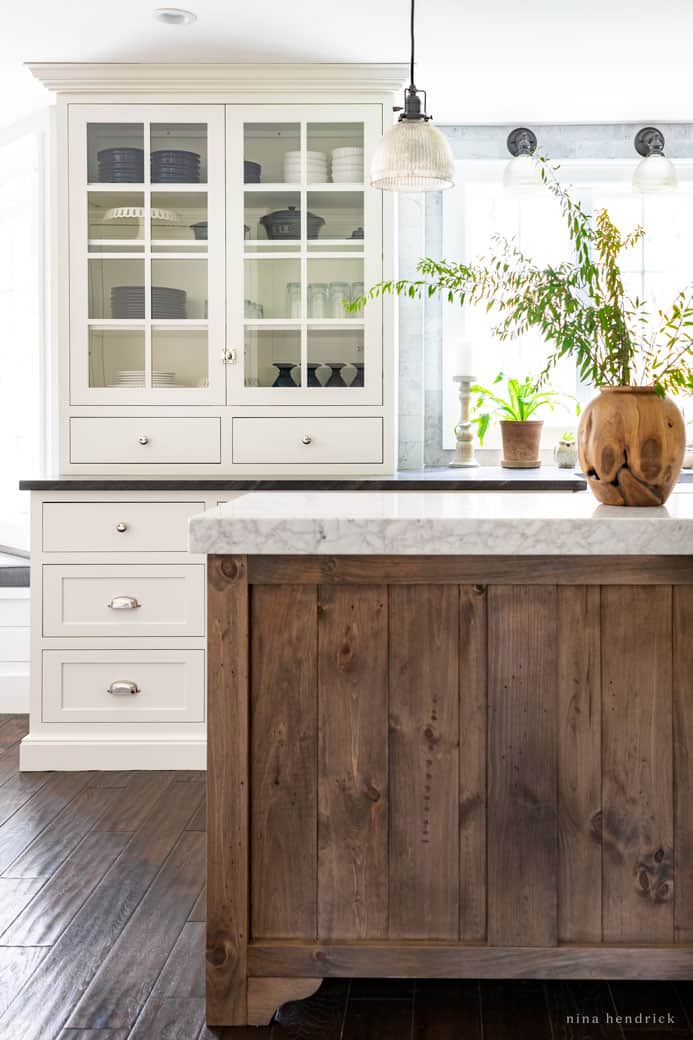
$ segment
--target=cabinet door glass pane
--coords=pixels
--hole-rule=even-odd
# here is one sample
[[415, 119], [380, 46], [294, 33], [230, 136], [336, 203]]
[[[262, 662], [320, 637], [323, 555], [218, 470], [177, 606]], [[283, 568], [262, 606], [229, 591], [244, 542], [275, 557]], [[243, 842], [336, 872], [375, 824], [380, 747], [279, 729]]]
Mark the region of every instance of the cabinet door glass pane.
[[207, 194], [203, 192], [151, 192], [151, 246], [153, 252], [188, 251], [203, 254], [207, 252], [208, 228]]
[[296, 317], [296, 292], [300, 290], [300, 259], [284, 259], [265, 258], [261, 259], [245, 259], [245, 277], [244, 310], [246, 319], [284, 319]]
[[207, 124], [194, 124], [160, 123], [151, 125], [151, 184], [184, 184], [207, 183]]
[[308, 386], [339, 388], [363, 387], [364, 383], [364, 338], [362, 329], [309, 328], [308, 333]]
[[301, 179], [300, 128], [299, 123], [247, 123], [244, 127], [244, 162], [243, 179], [246, 184], [263, 183], [286, 183], [299, 184]]
[[308, 280], [307, 292], [308, 308], [308, 318], [317, 320], [332, 319], [348, 320], [353, 317], [344, 309], [344, 304], [363, 292], [363, 260], [345, 257], [315, 259], [311, 257], [307, 262]]
[[145, 179], [144, 172], [144, 128], [142, 123], [89, 123], [87, 129], [87, 175], [89, 183], [143, 183]]
[[245, 332], [245, 347], [244, 372], [245, 386], [295, 388], [301, 385], [301, 354], [300, 331], [296, 329], [261, 329], [249, 327]]
[[207, 267], [207, 260], [189, 259], [156, 259], [151, 261], [151, 314], [152, 320], [167, 320], [206, 319], [208, 310]]
[[143, 251], [145, 232], [145, 219], [144, 196], [142, 192], [117, 192], [95, 191], [88, 193], [88, 248], [90, 252], [127, 251]]
[[126, 320], [145, 319], [145, 309], [144, 261], [136, 259], [108, 259], [90, 258], [89, 263], [89, 318], [99, 320], [109, 319]]
[[208, 339], [206, 330], [189, 330], [154, 327], [152, 329], [152, 386], [156, 389], [170, 389], [174, 387], [204, 387], [208, 385]]
[[363, 123], [309, 123], [307, 127], [307, 144], [309, 167], [308, 183], [364, 183], [364, 146]]
[[122, 390], [145, 387], [145, 346], [144, 329], [140, 328], [109, 329], [92, 327], [89, 331], [89, 387], [110, 388]]
[[307, 204], [308, 212], [321, 221], [318, 234], [313, 237], [318, 240], [309, 242], [309, 248], [313, 251], [337, 246], [341, 250], [355, 251], [363, 249], [364, 239], [364, 199], [363, 192], [322, 192], [308, 191], [307, 196]]
[[297, 248], [300, 244], [301, 226], [300, 193], [287, 191], [275, 192], [262, 192], [245, 192], [244, 217], [244, 238], [247, 242], [246, 250], [261, 249], [264, 253], [270, 249], [286, 251]]

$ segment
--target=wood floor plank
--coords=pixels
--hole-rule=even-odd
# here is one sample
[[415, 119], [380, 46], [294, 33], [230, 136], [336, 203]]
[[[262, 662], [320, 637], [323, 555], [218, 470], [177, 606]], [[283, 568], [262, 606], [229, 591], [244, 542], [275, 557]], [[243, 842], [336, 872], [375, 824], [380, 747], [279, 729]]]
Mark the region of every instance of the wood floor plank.
[[[409, 1040], [411, 1033], [413, 1004], [411, 999], [388, 1001], [386, 1014], [383, 1014], [379, 1002], [366, 1000], [349, 1000], [341, 1040]], [[324, 1040], [340, 1040], [340, 1033], [335, 1031], [331, 1034], [324, 1034]]]
[[29, 732], [29, 724], [27, 715], [10, 716], [0, 727], [0, 751], [4, 751], [21, 741]]
[[90, 784], [91, 787], [116, 788], [123, 788], [128, 786], [136, 774], [131, 771], [117, 771], [99, 771], [94, 774], [94, 777]]
[[[0, 946], [51, 946], [58, 940], [77, 912], [103, 877], [122, 850], [127, 840], [127, 836], [118, 834], [104, 834], [92, 832], [84, 839], [47, 882], [43, 886], [40, 891], [14, 918], [7, 928], [0, 931]], [[42, 880], [12, 879], [15, 884], [42, 885]], [[6, 879], [0, 879], [0, 895], [3, 891], [2, 886]]]
[[3, 785], [7, 783], [10, 779], [19, 773], [19, 767], [20, 745], [17, 743], [3, 752], [0, 752], [0, 793]]
[[206, 886], [202, 888], [199, 896], [194, 905], [189, 915], [188, 920], [192, 922], [206, 922]]
[[205, 832], [206, 828], [206, 799], [205, 796], [199, 809], [188, 825], [187, 830], [192, 830]]
[[199, 804], [200, 792], [194, 784], [180, 784], [163, 790], [139, 830], [127, 843], [122, 853], [45, 958], [40, 971], [31, 980], [21, 999], [13, 1002], [0, 1021], [1, 1040], [55, 1040], [70, 1014], [150, 886]]
[[195, 1040], [204, 1023], [204, 998], [189, 998], [150, 999], [132, 1031], [129, 1033], [128, 1040]]
[[288, 1037], [304, 1040], [322, 1040], [322, 1038], [340, 1037], [345, 1017], [350, 986], [348, 980], [336, 979], [326, 979], [314, 995], [305, 1000], [289, 1002], [278, 1009], [273, 1026], [272, 1038]]
[[[0, 936], [35, 895], [43, 883], [41, 879], [5, 878], [0, 878]], [[4, 945], [34, 945], [21, 943], [3, 944]]]
[[137, 831], [157, 800], [173, 780], [173, 771], [149, 771], [145, 773], [133, 773], [130, 781], [111, 811], [104, 814], [97, 826], [96, 830], [125, 833], [133, 833]]
[[[617, 1013], [624, 1018], [623, 1029], [625, 1037], [629, 1040], [644, 1033], [650, 1037], [662, 1035], [682, 1038], [691, 1036], [684, 1008], [679, 999], [678, 993], [672, 983], [639, 981], [637, 982], [611, 982], [610, 987]], [[656, 1016], [656, 1021], [645, 1021], [645, 1016]], [[669, 1014], [675, 1019], [673, 1023], [668, 1020]]]
[[616, 1012], [609, 987], [605, 982], [552, 982], [546, 985], [547, 1002], [554, 1040], [622, 1040], [623, 1034], [620, 1025], [614, 1021]]
[[60, 1034], [58, 1040], [127, 1040], [128, 1034], [128, 1029], [116, 1030], [79, 1030], [65, 1029]]
[[427, 980], [417, 983], [414, 995], [412, 1040], [483, 1040], [479, 983], [474, 980], [450, 981]]
[[[45, 949], [26, 947], [0, 949], [0, 1022], [3, 1014], [20, 992], [39, 966], [46, 953]], [[6, 1035], [1, 1024], [0, 1025], [0, 1036], [5, 1040]]]
[[485, 1040], [518, 1040], [525, 1037], [534, 1040], [552, 1040], [552, 1030], [542, 983], [531, 981], [485, 981], [480, 984], [482, 1014]]
[[17, 771], [0, 787], [0, 827], [4, 823], [39, 790], [46, 784], [53, 774], [49, 772], [25, 772], [21, 773]]
[[204, 782], [206, 774], [204, 770], [175, 770], [173, 778], [175, 782]]
[[[150, 993], [161, 970], [173, 948], [199, 892], [201, 881], [204, 875], [204, 837], [198, 832], [185, 832], [120, 935], [67, 1022], [69, 1028], [119, 1028], [132, 1026]], [[199, 789], [199, 784], [175, 785], [178, 792], [188, 787]]]
[[52, 876], [104, 814], [116, 801], [119, 793], [117, 789], [109, 789], [86, 787], [54, 818], [50, 827], [45, 829], [5, 870], [5, 876], [32, 878]]
[[87, 784], [91, 778], [90, 773], [74, 773], [58, 772], [0, 827], [0, 874], [5, 872], [7, 868], [24, 850], [55, 818], [65, 807]]
[[205, 959], [206, 931], [204, 922], [188, 922], [184, 926], [163, 967], [151, 994], [152, 998], [163, 999], [178, 997], [185, 998], [203, 998], [205, 994]]

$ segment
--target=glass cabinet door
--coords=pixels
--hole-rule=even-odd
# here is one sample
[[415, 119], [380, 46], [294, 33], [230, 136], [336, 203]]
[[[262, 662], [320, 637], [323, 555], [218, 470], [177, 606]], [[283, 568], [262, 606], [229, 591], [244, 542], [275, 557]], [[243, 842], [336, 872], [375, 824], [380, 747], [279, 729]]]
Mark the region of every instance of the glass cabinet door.
[[286, 107], [279, 120], [276, 106], [229, 107], [227, 118], [228, 238], [228, 341], [236, 362], [229, 366], [229, 397], [233, 402], [270, 404], [379, 404], [382, 396], [382, 309], [379, 301], [352, 315], [344, 306], [382, 276], [382, 210], [380, 193], [367, 184], [365, 173], [382, 130], [380, 105]]
[[70, 310], [71, 402], [83, 404], [202, 404], [225, 402], [225, 287], [224, 106], [72, 106], [70, 110]]

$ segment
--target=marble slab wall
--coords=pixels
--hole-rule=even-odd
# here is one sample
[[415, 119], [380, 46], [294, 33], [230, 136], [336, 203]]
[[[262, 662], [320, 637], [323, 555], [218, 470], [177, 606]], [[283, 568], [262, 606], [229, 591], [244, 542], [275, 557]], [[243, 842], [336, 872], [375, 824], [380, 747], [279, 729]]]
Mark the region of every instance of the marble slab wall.
[[[447, 465], [453, 453], [442, 448], [442, 368], [443, 346], [441, 300], [401, 301], [399, 307], [399, 467], [405, 469]], [[582, 157], [600, 159], [636, 159], [633, 143], [634, 135], [643, 124], [584, 124], [531, 126], [538, 135], [540, 151], [556, 160]], [[413, 277], [417, 260], [423, 256], [440, 257], [442, 248], [443, 193], [401, 195], [399, 202], [399, 268], [401, 277]], [[473, 126], [452, 125], [439, 127], [450, 141], [455, 158], [476, 159], [510, 159], [505, 139], [514, 126]], [[693, 125], [659, 122], [666, 141], [665, 152], [674, 159], [693, 157]], [[490, 449], [476, 453], [483, 463], [495, 464], [498, 453]]]

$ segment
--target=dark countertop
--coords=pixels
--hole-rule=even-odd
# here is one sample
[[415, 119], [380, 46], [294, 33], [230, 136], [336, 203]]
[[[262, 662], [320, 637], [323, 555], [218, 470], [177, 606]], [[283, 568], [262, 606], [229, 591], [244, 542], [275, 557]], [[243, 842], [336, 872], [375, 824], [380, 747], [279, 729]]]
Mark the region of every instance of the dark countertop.
[[481, 467], [469, 469], [434, 468], [421, 471], [402, 471], [392, 476], [377, 475], [340, 477], [215, 477], [125, 476], [121, 477], [71, 476], [22, 480], [19, 486], [22, 491], [199, 491], [210, 492], [233, 491], [358, 491], [407, 490], [416, 491], [453, 490], [468, 491], [579, 491], [587, 489], [585, 480], [573, 471], [546, 466], [533, 470], [511, 470], [498, 467]]

